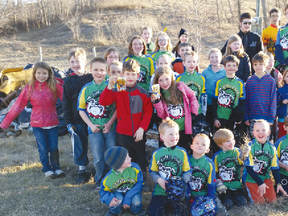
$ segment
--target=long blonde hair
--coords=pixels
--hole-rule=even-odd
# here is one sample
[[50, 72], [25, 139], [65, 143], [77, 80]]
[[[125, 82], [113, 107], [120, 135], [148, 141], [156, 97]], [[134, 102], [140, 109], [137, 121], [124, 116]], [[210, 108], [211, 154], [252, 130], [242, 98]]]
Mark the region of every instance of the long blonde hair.
[[160, 48], [159, 44], [158, 46], [158, 41], [160, 36], [163, 35], [167, 38], [168, 42], [166, 49], [171, 52], [172, 50], [172, 45], [169, 37], [166, 32], [162, 31], [158, 33], [157, 36], [155, 43], [155, 47], [154, 52], [158, 51]]
[[[170, 94], [170, 99], [169, 101], [166, 97], [165, 99], [163, 92], [161, 95], [162, 101], [164, 101], [166, 104], [171, 103], [175, 105], [183, 103], [182, 101], [183, 99], [183, 94], [177, 87], [177, 83], [176, 83], [172, 69], [168, 66], [163, 66], [165, 67], [158, 67], [156, 71], [155, 70], [154, 84], [158, 84], [158, 81], [161, 76], [165, 74], [166, 75], [171, 77], [171, 85], [168, 90]], [[162, 92], [162, 89], [161, 90]]]
[[44, 82], [47, 82], [48, 87], [52, 92], [55, 98], [56, 96], [57, 98], [56, 89], [56, 80], [54, 78], [54, 74], [50, 66], [45, 62], [38, 62], [33, 66], [32, 78], [28, 84], [30, 93], [29, 96], [30, 96], [34, 89], [36, 80], [36, 73], [37, 69], [41, 68], [47, 70], [48, 72], [48, 79]]
[[242, 42], [242, 39], [236, 34], [234, 35], [233, 35], [229, 38], [227, 43], [226, 50], [225, 54], [224, 54], [222, 59], [226, 59], [224, 58], [229, 55], [233, 55], [232, 49], [228, 46], [230, 45], [234, 42], [236, 41], [240, 41], [241, 43], [240, 49], [238, 55], [239, 59], [240, 58], [244, 57], [244, 53], [245, 53]]

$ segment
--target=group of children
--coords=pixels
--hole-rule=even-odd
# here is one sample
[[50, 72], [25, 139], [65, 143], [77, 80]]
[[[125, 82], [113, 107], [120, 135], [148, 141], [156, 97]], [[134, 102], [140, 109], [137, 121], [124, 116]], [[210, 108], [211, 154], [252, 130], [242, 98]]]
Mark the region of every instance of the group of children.
[[[250, 201], [256, 203], [273, 202], [277, 199], [275, 191], [287, 196], [288, 188], [288, 138], [287, 134], [288, 126], [287, 110], [288, 98], [288, 69], [282, 75], [274, 69], [274, 56], [260, 51], [250, 59], [246, 53], [239, 34], [232, 36], [228, 39], [223, 58], [220, 50], [216, 48], [211, 49], [208, 56], [210, 64], [202, 73], [198, 73], [199, 58], [192, 45], [188, 43], [188, 31], [181, 29], [179, 35], [179, 41], [173, 51], [169, 37], [166, 32], [159, 32], [155, 44], [151, 42], [152, 28], [144, 27], [140, 36], [134, 36], [129, 44], [127, 55], [121, 63], [119, 52], [116, 48], [109, 48], [103, 57], [95, 57], [90, 62], [90, 73], [85, 71], [86, 53], [82, 48], [71, 49], [68, 58], [70, 68], [64, 81], [54, 78], [53, 72], [47, 63], [39, 62], [34, 65], [32, 80], [22, 90], [16, 102], [0, 126], [6, 129], [22, 110], [29, 100], [33, 106], [31, 124], [37, 143], [40, 158], [45, 176], [53, 178], [66, 176], [60, 167], [58, 144], [58, 120], [55, 106], [57, 98], [63, 100], [64, 117], [71, 137], [74, 161], [78, 167], [77, 184], [86, 183], [90, 180], [91, 173], [86, 169], [89, 162], [87, 154], [89, 138], [96, 173], [94, 177], [96, 187], [100, 194], [100, 201], [110, 206], [106, 215], [118, 215], [123, 207], [138, 215], [147, 214], [142, 208], [141, 192], [149, 190], [146, 169], [148, 165], [151, 178], [156, 184], [148, 210], [148, 215], [166, 215], [167, 208], [173, 211], [175, 215], [185, 215], [185, 208], [200, 196], [207, 196], [217, 203], [218, 214], [226, 214], [225, 205], [228, 209], [235, 205], [245, 205]], [[149, 165], [145, 150], [146, 137], [145, 132], [154, 125], [159, 125], [159, 139], [162, 144], [153, 154]], [[167, 196], [169, 180], [175, 176], [180, 177], [186, 186], [184, 192], [185, 199], [175, 200]], [[239, 125], [251, 128], [251, 141], [242, 151], [235, 147], [236, 142], [233, 134]], [[192, 127], [203, 121], [207, 121], [215, 133], [210, 147], [210, 137], [202, 133], [192, 136]], [[270, 143], [270, 127], [275, 124], [276, 111], [279, 118], [279, 135], [275, 146]], [[161, 98], [150, 97], [152, 86], [159, 84]], [[271, 169], [276, 185], [274, 189], [270, 174]], [[246, 167], [241, 178], [240, 166]], [[213, 158], [205, 156], [211, 149]], [[254, 73], [252, 76], [251, 62]]]

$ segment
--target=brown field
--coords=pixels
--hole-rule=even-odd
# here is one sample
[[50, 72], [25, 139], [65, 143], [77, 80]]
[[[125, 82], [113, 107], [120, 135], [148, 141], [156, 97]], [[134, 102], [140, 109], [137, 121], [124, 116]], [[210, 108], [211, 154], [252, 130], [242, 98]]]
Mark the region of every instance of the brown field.
[[[108, 47], [115, 46], [120, 49], [122, 59], [127, 53], [128, 42], [133, 35], [139, 34], [141, 27], [148, 25], [152, 27], [155, 34], [166, 27], [173, 44], [177, 43], [178, 32], [182, 26], [190, 32], [190, 42], [197, 47], [201, 57], [200, 64], [201, 70], [205, 69], [209, 63], [206, 56], [209, 49], [213, 47], [221, 48], [225, 41], [230, 35], [238, 32], [237, 23], [237, 0], [219, 0], [219, 21], [217, 14], [216, 1], [208, 0], [180, 1], [172, 0], [164, 1], [154, 0], [124, 0], [114, 1], [110, 0], [102, 1], [94, 0], [92, 5], [79, 16], [78, 22], [80, 29], [79, 41], [73, 40], [73, 33], [68, 26], [60, 22], [41, 28], [31, 28], [27, 31], [19, 30], [14, 35], [0, 37], [0, 68], [17, 67], [23, 67], [27, 64], [38, 62], [38, 47], [42, 46], [43, 60], [54, 66], [58, 66], [63, 69], [68, 68], [67, 55], [70, 48], [78, 46], [84, 48], [87, 52], [87, 61], [93, 58], [92, 48], [96, 47], [97, 55], [102, 56]], [[41, 171], [38, 152], [34, 136], [24, 131], [19, 137], [0, 138], [0, 215], [18, 216], [26, 215], [30, 216], [47, 215], [75, 216], [80, 215], [104, 215], [109, 207], [99, 202], [99, 194], [94, 188], [93, 177], [86, 185], [75, 185], [77, 170], [73, 160], [69, 134], [59, 138], [60, 163], [67, 176], [61, 179], [46, 179]], [[258, 205], [251, 205], [242, 208], [236, 207], [229, 211], [230, 215], [249, 216], [288, 215], [287, 200], [279, 199], [276, 204]], [[241, 12], [249, 11], [255, 16], [256, 1], [241, 1]], [[151, 199], [151, 192], [143, 193], [143, 205], [146, 209]], [[88, 167], [90, 171], [94, 171], [92, 154], [89, 152], [90, 163]], [[275, 6], [275, 1], [266, 0], [269, 9]], [[282, 7], [286, 2], [276, 1]], [[195, 2], [198, 8], [196, 17]], [[132, 215], [125, 212], [120, 215]], [[284, 16], [282, 23], [286, 23]], [[151, 188], [154, 183], [150, 182]], [[197, 44], [197, 40], [202, 42]]]

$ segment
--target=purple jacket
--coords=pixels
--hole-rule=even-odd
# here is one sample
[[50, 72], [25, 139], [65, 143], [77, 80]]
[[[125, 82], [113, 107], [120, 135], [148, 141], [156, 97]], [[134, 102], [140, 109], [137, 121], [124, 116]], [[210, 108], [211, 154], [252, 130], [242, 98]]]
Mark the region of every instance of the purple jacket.
[[[178, 82], [177, 84], [177, 88], [183, 93], [183, 99], [185, 114], [185, 134], [192, 134], [192, 116], [187, 114], [191, 113], [189, 112], [196, 114], [194, 115], [198, 115], [198, 110], [199, 106], [198, 102], [194, 93], [187, 85], [182, 82]], [[160, 99], [160, 102], [153, 104], [153, 105], [157, 111], [158, 116], [163, 119], [164, 119], [170, 116], [168, 111], [167, 104], [163, 102]]]

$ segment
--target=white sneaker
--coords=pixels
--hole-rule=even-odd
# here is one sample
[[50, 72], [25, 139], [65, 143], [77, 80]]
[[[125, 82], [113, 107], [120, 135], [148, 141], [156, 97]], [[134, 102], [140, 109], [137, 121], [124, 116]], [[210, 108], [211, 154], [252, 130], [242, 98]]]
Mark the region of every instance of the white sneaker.
[[56, 175], [54, 175], [53, 171], [49, 171], [45, 172], [45, 177], [49, 177], [52, 178]]
[[53, 173], [55, 174], [57, 178], [65, 177], [66, 175], [62, 170], [58, 169]]

